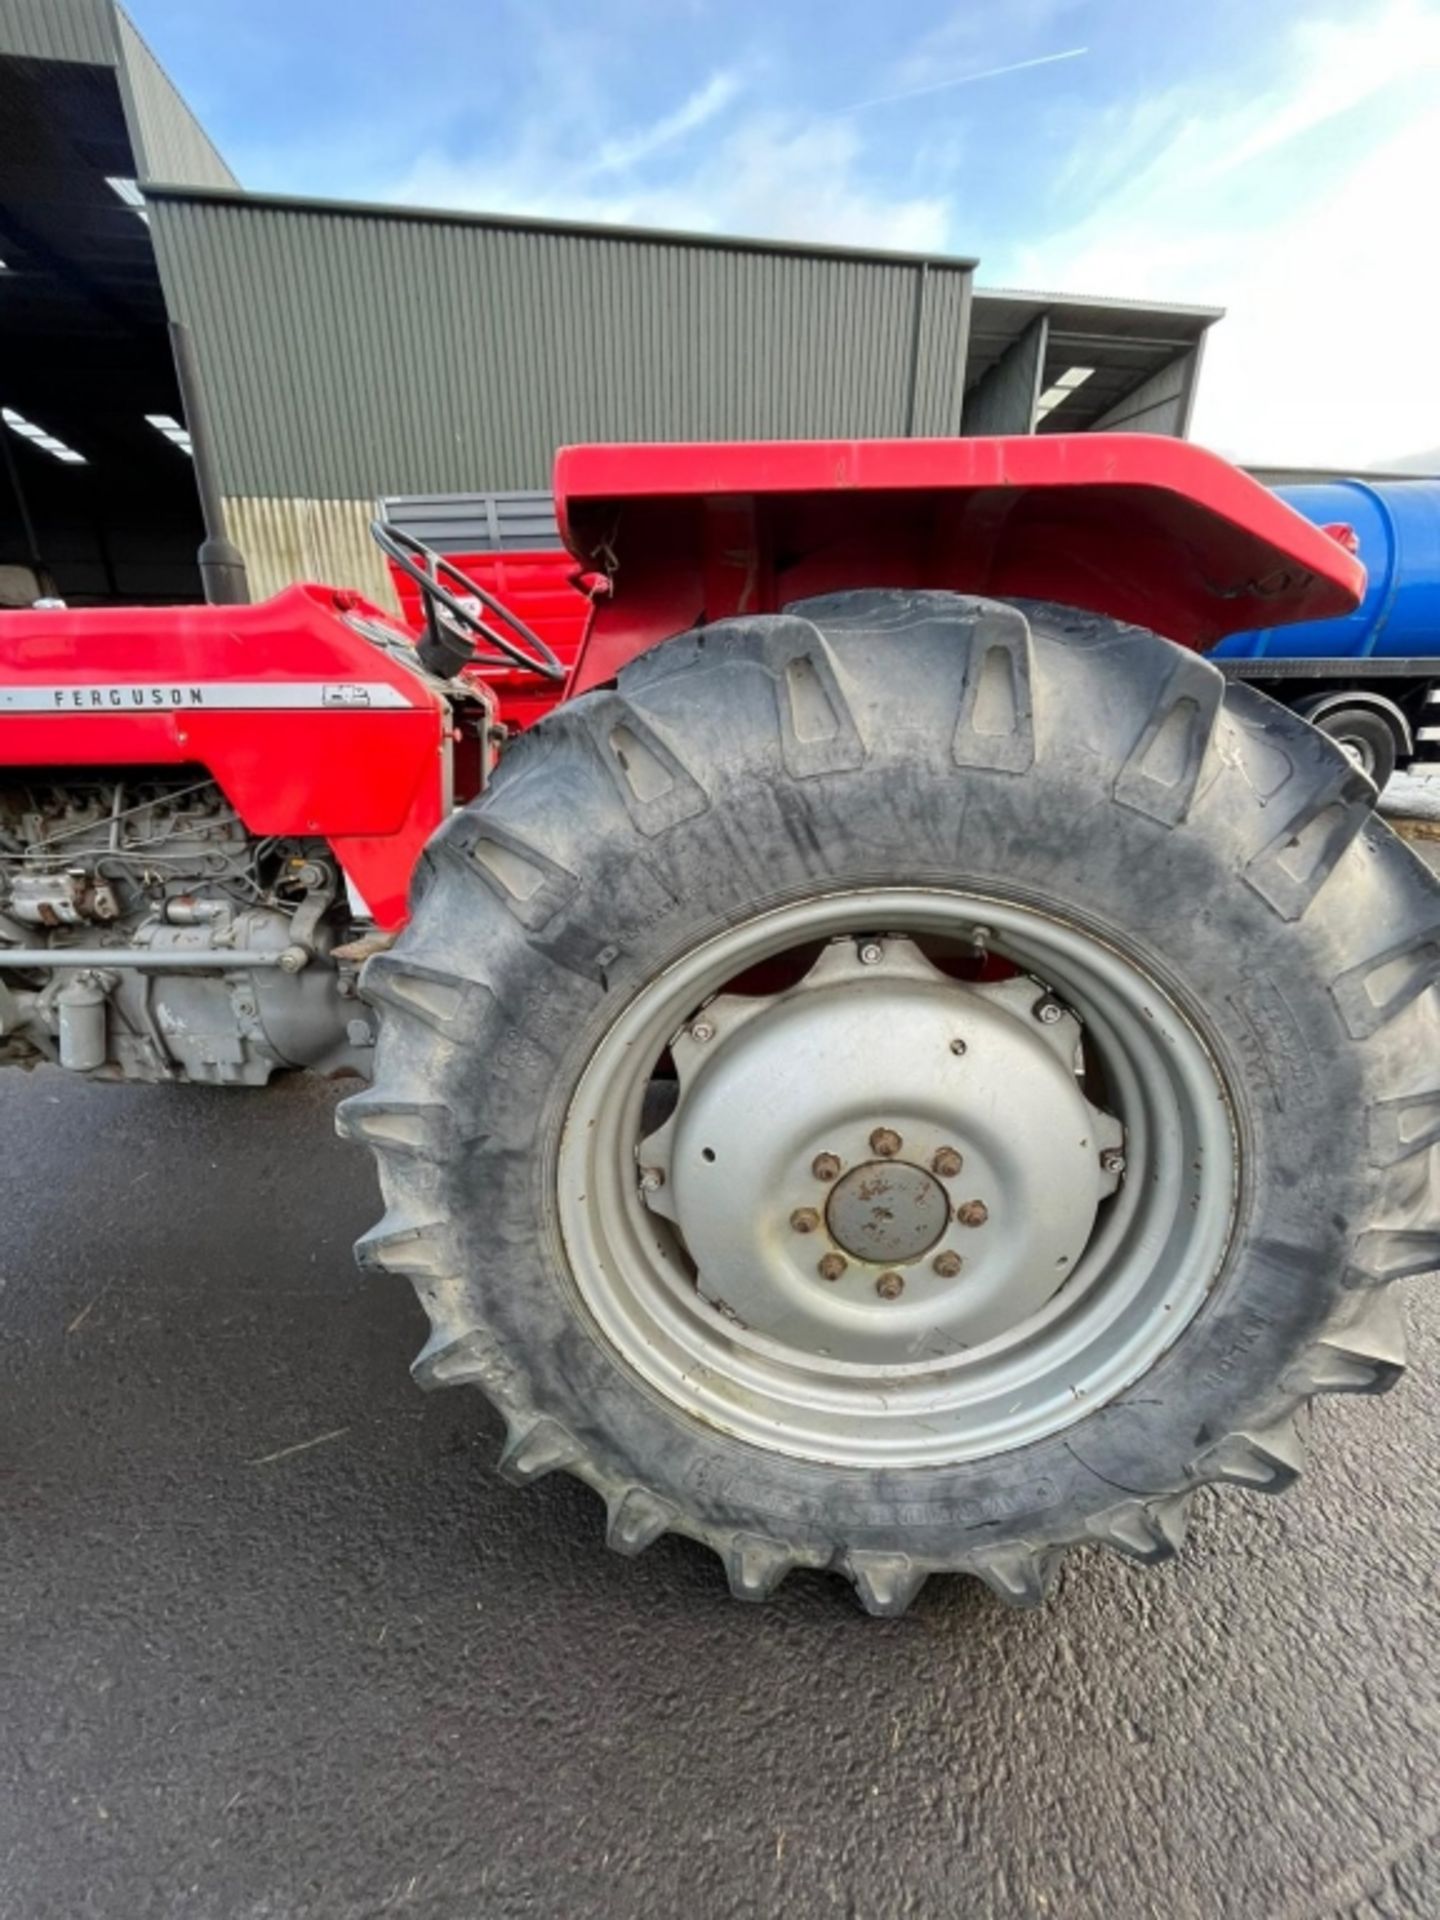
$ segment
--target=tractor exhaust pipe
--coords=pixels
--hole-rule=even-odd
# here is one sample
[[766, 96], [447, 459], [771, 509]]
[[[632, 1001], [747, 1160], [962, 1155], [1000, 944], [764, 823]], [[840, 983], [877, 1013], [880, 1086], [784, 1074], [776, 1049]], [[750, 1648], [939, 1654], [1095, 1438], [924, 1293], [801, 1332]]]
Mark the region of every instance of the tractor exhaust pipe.
[[211, 440], [191, 335], [183, 323], [171, 321], [169, 329], [182, 408], [189, 433], [205, 537], [197, 553], [205, 599], [210, 604], [249, 604], [250, 595], [244, 557], [236, 545], [227, 537], [223, 504], [216, 480]]

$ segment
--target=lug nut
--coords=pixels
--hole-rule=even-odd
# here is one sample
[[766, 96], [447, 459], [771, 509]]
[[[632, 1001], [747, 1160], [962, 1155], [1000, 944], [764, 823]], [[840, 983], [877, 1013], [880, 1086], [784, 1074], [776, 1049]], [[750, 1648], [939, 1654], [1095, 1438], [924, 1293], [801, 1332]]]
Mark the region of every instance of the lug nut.
[[656, 1191], [664, 1185], [664, 1174], [662, 1169], [652, 1166], [641, 1167], [639, 1178], [639, 1184], [642, 1189], [648, 1191]]
[[1118, 1175], [1124, 1173], [1126, 1166], [1126, 1160], [1122, 1151], [1111, 1149], [1102, 1152], [1100, 1156], [1100, 1165], [1103, 1172]]
[[817, 1264], [817, 1272], [822, 1279], [831, 1282], [838, 1281], [847, 1270], [848, 1263], [843, 1256], [835, 1252], [831, 1252], [824, 1255]]
[[866, 941], [859, 946], [858, 956], [862, 965], [871, 966], [879, 964], [884, 958], [884, 949], [882, 944], [876, 941]]
[[905, 1283], [902, 1275], [894, 1271], [887, 1271], [878, 1277], [875, 1284], [876, 1292], [884, 1299], [889, 1300], [898, 1299], [903, 1292]]
[[822, 1152], [813, 1160], [811, 1169], [814, 1177], [823, 1182], [833, 1181], [840, 1174], [842, 1162], [834, 1153]]
[[893, 1129], [881, 1127], [874, 1130], [869, 1139], [870, 1148], [878, 1157], [892, 1157], [899, 1153], [903, 1144], [901, 1137]]
[[707, 1021], [702, 1020], [694, 1022], [689, 1030], [690, 1038], [695, 1042], [701, 1044], [707, 1043], [714, 1038], [715, 1030], [713, 1024]]
[[816, 1230], [820, 1223], [820, 1216], [814, 1208], [803, 1207], [791, 1212], [789, 1224], [796, 1233], [807, 1234]]
[[963, 1056], [967, 1050], [967, 1044], [963, 1038], [956, 1037], [950, 1041], [950, 1051], [957, 1056]]
[[1038, 999], [1033, 1008], [1034, 1017], [1042, 1024], [1051, 1025], [1058, 1023], [1064, 1016], [1064, 1009], [1060, 1002], [1049, 996]]
[[989, 1218], [988, 1208], [982, 1200], [975, 1199], [963, 1203], [956, 1208], [955, 1217], [958, 1223], [964, 1226], [973, 1228], [983, 1226]]
[[931, 1171], [943, 1180], [955, 1177], [962, 1171], [963, 1161], [962, 1155], [953, 1147], [942, 1147], [936, 1151], [931, 1160]]
[[955, 1277], [960, 1273], [963, 1263], [960, 1255], [948, 1250], [937, 1255], [932, 1263], [932, 1269], [939, 1277], [947, 1279]]

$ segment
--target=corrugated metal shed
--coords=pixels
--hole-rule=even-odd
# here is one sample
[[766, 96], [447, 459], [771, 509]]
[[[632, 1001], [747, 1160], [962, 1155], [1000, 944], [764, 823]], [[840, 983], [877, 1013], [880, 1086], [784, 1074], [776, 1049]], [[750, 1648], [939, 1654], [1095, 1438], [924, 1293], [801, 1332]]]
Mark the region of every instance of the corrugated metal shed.
[[1170, 433], [1183, 436], [1188, 429], [1204, 343], [1198, 343], [1147, 379], [1137, 388], [1112, 404], [1095, 422], [1096, 430], [1109, 431]]
[[544, 487], [555, 448], [566, 441], [925, 434], [958, 431], [964, 384], [970, 261], [183, 190], [152, 189], [152, 229], [171, 312], [192, 330], [210, 407], [221, 485], [225, 494], [358, 499], [388, 493]]
[[[977, 289], [974, 295], [966, 431], [1012, 432], [1145, 431], [1184, 436], [1188, 425], [1205, 333], [1224, 313], [1220, 308], [1153, 301], [1145, 302], [1041, 292]], [[1063, 403], [1046, 407], [1042, 393], [1078, 369], [1085, 369], [1083, 383], [1067, 389]]]
[[965, 432], [975, 434], [1031, 433], [1034, 429], [1049, 337], [1049, 316], [1041, 311], [992, 359], [967, 392], [964, 417]]
[[268, 597], [294, 581], [318, 581], [354, 589], [398, 614], [399, 607], [386, 565], [370, 535], [371, 510], [352, 501], [242, 497], [226, 501], [227, 528], [247, 559], [251, 595], [257, 599]]
[[235, 189], [239, 184], [128, 16], [113, 0], [0, 0], [0, 57], [74, 63], [113, 69], [119, 84], [132, 148], [136, 179], [158, 178], [193, 185]]
[[226, 188], [240, 185], [127, 15], [117, 7], [115, 15], [121, 82], [136, 148], [137, 174], [141, 181], [155, 179]]
[[0, 56], [76, 61], [91, 64], [111, 64], [117, 59], [111, 0], [0, 0]]

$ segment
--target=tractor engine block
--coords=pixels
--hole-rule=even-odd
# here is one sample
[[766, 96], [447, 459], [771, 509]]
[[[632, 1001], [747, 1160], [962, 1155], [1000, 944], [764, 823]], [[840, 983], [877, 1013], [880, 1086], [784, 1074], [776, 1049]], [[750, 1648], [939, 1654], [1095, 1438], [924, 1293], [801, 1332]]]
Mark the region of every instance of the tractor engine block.
[[[123, 769], [1, 775], [0, 799], [0, 1063], [34, 1065], [46, 1060], [100, 1078], [260, 1085], [283, 1067], [365, 1071], [372, 1026], [356, 995], [355, 968], [331, 956], [355, 928], [338, 865], [324, 842], [253, 836], [204, 769]], [[64, 964], [65, 953], [85, 953], [85, 965]]]

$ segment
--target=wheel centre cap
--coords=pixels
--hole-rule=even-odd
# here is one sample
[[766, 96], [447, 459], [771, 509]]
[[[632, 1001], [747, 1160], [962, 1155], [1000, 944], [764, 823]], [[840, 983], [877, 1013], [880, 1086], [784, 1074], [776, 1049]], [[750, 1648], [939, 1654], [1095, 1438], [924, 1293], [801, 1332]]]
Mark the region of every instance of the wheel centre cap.
[[914, 1261], [937, 1243], [949, 1224], [950, 1206], [945, 1190], [937, 1179], [922, 1168], [905, 1161], [874, 1160], [853, 1168], [833, 1188], [826, 1209], [827, 1226], [837, 1246], [858, 1260], [884, 1265]]
[[647, 1207], [675, 1223], [702, 1299], [723, 1310], [727, 1321], [801, 1351], [851, 1361], [903, 1361], [984, 1343], [1040, 1309], [1076, 1267], [1092, 1230], [1099, 1201], [1116, 1183], [1100, 1166], [1100, 1153], [1120, 1139], [1120, 1128], [1089, 1106], [1075, 1078], [1078, 1025], [1069, 1014], [1047, 1024], [1034, 1014], [1039, 986], [1024, 976], [973, 988], [942, 975], [907, 942], [892, 937], [879, 965], [841, 944], [828, 949], [800, 985], [770, 999], [720, 995], [671, 1044], [682, 1089], [671, 1122], [643, 1145]]

